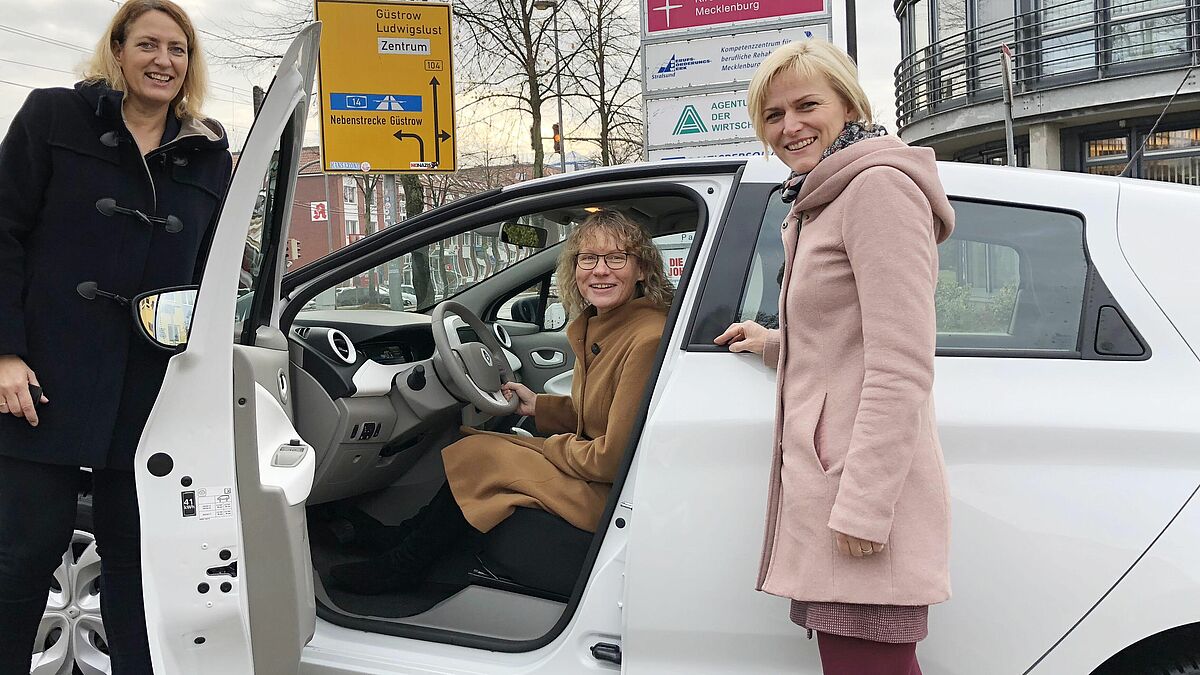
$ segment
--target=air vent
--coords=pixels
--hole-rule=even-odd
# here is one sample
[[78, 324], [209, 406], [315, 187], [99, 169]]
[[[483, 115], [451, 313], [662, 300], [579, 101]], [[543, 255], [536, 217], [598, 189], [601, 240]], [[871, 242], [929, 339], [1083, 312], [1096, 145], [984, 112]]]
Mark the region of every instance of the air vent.
[[347, 335], [341, 331], [336, 329], [330, 329], [327, 333], [330, 345], [335, 355], [346, 363], [352, 365], [356, 362], [357, 358], [356, 350], [353, 344]]
[[293, 333], [302, 339], [307, 339], [310, 332], [311, 328], [306, 326], [295, 327]]
[[493, 323], [493, 330], [500, 343], [506, 348], [512, 349], [512, 340], [507, 330], [500, 323]]

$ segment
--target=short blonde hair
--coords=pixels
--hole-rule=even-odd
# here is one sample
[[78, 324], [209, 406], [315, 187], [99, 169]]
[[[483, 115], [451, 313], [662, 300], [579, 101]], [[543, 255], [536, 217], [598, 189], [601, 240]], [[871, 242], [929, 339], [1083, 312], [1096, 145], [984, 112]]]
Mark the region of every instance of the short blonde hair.
[[201, 109], [208, 89], [208, 73], [194, 25], [184, 10], [170, 0], [127, 0], [117, 11], [106, 30], [99, 40], [83, 74], [85, 82], [102, 83], [115, 90], [126, 92], [127, 87], [121, 67], [116, 57], [116, 47], [124, 45], [130, 25], [150, 11], [160, 11], [166, 14], [179, 26], [187, 41], [188, 67], [180, 91], [172, 102], [174, 112], [181, 120], [194, 119], [204, 119]]
[[665, 273], [662, 257], [647, 232], [637, 223], [627, 216], [615, 210], [605, 210], [590, 214], [568, 237], [558, 258], [556, 277], [558, 293], [570, 317], [579, 316], [589, 305], [577, 287], [575, 279], [576, 257], [585, 244], [600, 238], [606, 237], [621, 245], [621, 249], [635, 256], [644, 278], [639, 284], [642, 297], [648, 297], [655, 306], [664, 309], [668, 308], [673, 300], [674, 290]]
[[749, 86], [747, 98], [749, 116], [757, 137], [765, 144], [763, 112], [771, 83], [783, 72], [789, 71], [806, 80], [823, 78], [840, 97], [854, 115], [857, 121], [866, 124], [873, 124], [873, 114], [869, 100], [858, 79], [858, 71], [854, 62], [844, 50], [824, 40], [812, 39], [784, 44], [771, 53], [758, 67]]

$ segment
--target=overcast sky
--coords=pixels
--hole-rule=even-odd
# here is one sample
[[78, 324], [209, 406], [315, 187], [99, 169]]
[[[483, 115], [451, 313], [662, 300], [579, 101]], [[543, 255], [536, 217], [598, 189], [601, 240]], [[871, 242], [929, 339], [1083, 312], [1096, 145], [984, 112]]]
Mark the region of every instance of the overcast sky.
[[[117, 8], [117, 0], [0, 0], [0, 130], [6, 130], [31, 87], [69, 86], [78, 79], [79, 68]], [[891, 8], [892, 2], [884, 0], [858, 0], [859, 57], [863, 83], [880, 118], [894, 133], [893, 70], [899, 59], [898, 25]], [[233, 148], [240, 148], [251, 123], [250, 91], [253, 84], [268, 85], [271, 74], [263, 69], [232, 68], [210, 57], [212, 87], [206, 113], [220, 120], [229, 131]], [[202, 35], [203, 45], [211, 55], [231, 56], [238, 50], [214, 36], [230, 36], [230, 28], [248, 25], [266, 9], [279, 6], [272, 0], [179, 0], [201, 30], [214, 35]], [[514, 137], [509, 151], [527, 155], [527, 122], [507, 125]], [[469, 129], [459, 129], [460, 142], [470, 138]], [[469, 123], [471, 114], [459, 114], [459, 124]], [[462, 157], [459, 164], [469, 165], [468, 158]], [[496, 132], [493, 126], [488, 137], [493, 139]], [[545, 110], [552, 112], [552, 102]]]

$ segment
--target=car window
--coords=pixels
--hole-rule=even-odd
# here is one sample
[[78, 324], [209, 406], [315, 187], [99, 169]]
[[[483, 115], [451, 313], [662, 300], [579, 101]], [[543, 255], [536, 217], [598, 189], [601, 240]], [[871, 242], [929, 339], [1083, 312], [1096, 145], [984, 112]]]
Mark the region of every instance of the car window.
[[[941, 353], [986, 350], [998, 350], [1076, 353], [1084, 298], [1087, 264], [1083, 243], [1083, 221], [1077, 215], [1015, 205], [952, 200], [956, 215], [956, 226], [951, 238], [939, 246], [939, 271], [936, 295], [937, 343]], [[788, 208], [773, 194], [761, 225], [739, 312], [739, 320], [754, 320], [768, 327], [778, 327], [778, 302], [782, 275], [783, 255], [780, 226]]]
[[[398, 311], [422, 311], [463, 291], [545, 248], [557, 245], [573, 228], [575, 223], [560, 224], [548, 221], [536, 213], [503, 223], [494, 223], [448, 237], [343, 280], [305, 305], [304, 310], [325, 309], [380, 309]], [[513, 223], [533, 227], [546, 233], [544, 246], [536, 242], [511, 243], [502, 236], [502, 227]]]
[[[496, 315], [497, 319], [526, 323], [540, 324], [543, 330], [560, 330], [566, 325], [566, 313], [558, 296], [555, 276], [551, 274], [505, 300], [498, 309]], [[546, 300], [547, 310], [542, 314], [542, 285], [549, 284]]]
[[[676, 286], [688, 265], [695, 230], [678, 231], [695, 225], [695, 207], [691, 200], [677, 195], [565, 206], [506, 219], [452, 235], [342, 280], [306, 303], [302, 311], [337, 309], [378, 309], [398, 311], [424, 311], [545, 250], [549, 256], [592, 213], [601, 208], [622, 211], [651, 232], [670, 232], [653, 237], [669, 279]], [[540, 281], [519, 292], [497, 310], [496, 318], [515, 320], [540, 314], [545, 318], [543, 328], [556, 331], [566, 324], [566, 315], [556, 303], [558, 294], [552, 274], [545, 313], [539, 312]]]
[[[260, 185], [259, 193], [251, 216], [243, 253], [237, 291], [238, 297], [235, 307], [235, 338], [243, 344], [253, 344], [256, 327], [266, 319], [260, 315], [257, 321], [251, 318], [257, 293], [263, 287], [272, 288], [276, 278], [270, 254], [274, 249], [279, 232], [290, 207], [285, 201], [287, 186], [287, 172], [281, 169], [290, 163], [300, 120], [293, 114], [277, 142]], [[261, 311], [268, 311], [265, 304]]]
[[[672, 286], [678, 287], [680, 280], [690, 261], [690, 253], [695, 232], [681, 232], [654, 237], [652, 241], [657, 248], [662, 259], [665, 273]], [[497, 311], [496, 318], [527, 323], [538, 323], [541, 306], [541, 291], [544, 280], [539, 280], [503, 302]], [[543, 330], [562, 330], [566, 324], [566, 313], [559, 299], [555, 275], [551, 274], [548, 279], [550, 286], [548, 290], [546, 303], [547, 307], [542, 323]]]

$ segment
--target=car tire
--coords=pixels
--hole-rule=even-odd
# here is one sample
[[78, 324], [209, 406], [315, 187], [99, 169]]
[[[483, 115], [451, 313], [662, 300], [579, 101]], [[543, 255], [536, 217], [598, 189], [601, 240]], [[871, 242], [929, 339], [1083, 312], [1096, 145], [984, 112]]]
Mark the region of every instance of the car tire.
[[96, 548], [93, 526], [92, 495], [82, 493], [77, 504], [76, 523], [71, 542], [54, 574], [46, 609], [38, 629], [31, 664], [31, 675], [110, 675], [111, 670], [100, 606], [100, 559]]

